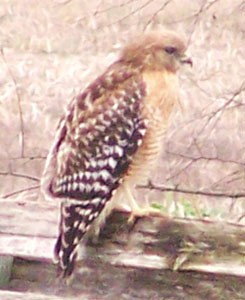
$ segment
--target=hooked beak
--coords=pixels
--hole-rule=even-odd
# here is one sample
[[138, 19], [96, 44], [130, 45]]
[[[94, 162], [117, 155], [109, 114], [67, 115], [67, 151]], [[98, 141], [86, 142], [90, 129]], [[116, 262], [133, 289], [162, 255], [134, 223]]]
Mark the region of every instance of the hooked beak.
[[184, 63], [187, 64], [189, 64], [192, 68], [193, 64], [192, 59], [189, 57], [185, 55], [184, 55], [180, 57], [180, 62], [184, 64]]

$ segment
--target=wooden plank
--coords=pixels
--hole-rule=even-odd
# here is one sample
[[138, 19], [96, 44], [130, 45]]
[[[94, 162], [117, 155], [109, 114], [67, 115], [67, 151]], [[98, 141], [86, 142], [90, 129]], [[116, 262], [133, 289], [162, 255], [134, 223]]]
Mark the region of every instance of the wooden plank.
[[[32, 293], [25, 293], [9, 291], [1, 291], [0, 289], [0, 299], [3, 300], [43, 300], [57, 300], [66, 299], [64, 298], [59, 297], [52, 295], [48, 295]], [[80, 298], [69, 297], [69, 299], [74, 300], [78, 299]], [[84, 300], [89, 299], [83, 296], [82, 300], [83, 299]]]
[[55, 238], [57, 235], [57, 228], [59, 213], [59, 203], [57, 202], [21, 200], [10, 199], [6, 200], [0, 199], [0, 233], [15, 235], [47, 237], [49, 238], [51, 237]]
[[[95, 256], [114, 265], [157, 269], [168, 268], [176, 270], [189, 270], [233, 274], [245, 277], [245, 227], [221, 222], [211, 222], [200, 220], [177, 219], [171, 220], [159, 214], [149, 217], [140, 219], [130, 231], [127, 223], [128, 213], [115, 213], [108, 219], [97, 243], [90, 241], [86, 248], [86, 255], [91, 257]], [[51, 260], [53, 248], [57, 234], [59, 209], [58, 203], [37, 201], [0, 200], [0, 255], [10, 255], [16, 257], [30, 258], [36, 260]]]
[[37, 236], [36, 235], [32, 236], [13, 235], [0, 233], [0, 254], [16, 257], [20, 257], [25, 258], [36, 260], [44, 260], [51, 261], [53, 257], [53, 249], [55, 241], [55, 238], [49, 238]]
[[22, 257], [43, 260], [52, 260], [53, 254], [53, 246], [58, 233], [58, 226], [59, 204], [45, 201], [34, 201], [4, 200], [0, 200], [0, 254], [9, 255], [16, 257]]
[[[214, 222], [199, 220], [195, 220], [177, 219], [173, 220], [167, 219], [162, 216], [145, 218], [141, 218], [129, 235], [126, 228], [122, 226], [126, 221], [126, 219], [122, 222], [117, 219], [123, 216], [115, 214], [110, 217], [110, 227], [106, 226], [101, 235], [101, 247], [100, 243], [96, 245], [97, 253], [106, 261], [110, 262], [111, 264], [138, 268], [142, 267], [152, 269], [193, 270], [201, 272], [209, 272], [219, 274], [231, 274], [239, 276], [245, 276], [245, 227], [221, 222]], [[112, 250], [107, 253], [107, 249], [112, 249], [116, 245], [121, 245], [115, 247], [115, 251]], [[102, 247], [105, 243], [106, 247]]]
[[[223, 299], [241, 300], [245, 294], [244, 278], [236, 276], [220, 275], [207, 273], [193, 272], [174, 272], [170, 270], [156, 269], [137, 267], [132, 268], [112, 265], [110, 262], [106, 262], [95, 256], [86, 259], [81, 262], [82, 267], [77, 269], [71, 285], [67, 286], [62, 284], [56, 277], [56, 266], [48, 263], [39, 263], [31, 261], [19, 260], [15, 260], [12, 276], [10, 284], [10, 289], [24, 292], [31, 291], [36, 293], [51, 294], [58, 296], [62, 299], [69, 299], [73, 297], [78, 297], [78, 299], [87, 299], [91, 300], [100, 299], [106, 300], [123, 299], [153, 299], [157, 300], [168, 299], [190, 299], [194, 300]], [[99, 253], [100, 249], [96, 252]]]

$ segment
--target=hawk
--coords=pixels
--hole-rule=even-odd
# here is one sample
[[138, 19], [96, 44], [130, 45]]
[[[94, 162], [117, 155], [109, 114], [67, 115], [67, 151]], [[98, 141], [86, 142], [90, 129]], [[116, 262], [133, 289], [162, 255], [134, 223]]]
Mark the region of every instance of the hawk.
[[110, 65], [105, 72], [85, 88], [83, 92], [71, 101], [65, 114], [59, 122], [54, 142], [47, 159], [42, 180], [42, 187], [46, 194], [55, 199], [62, 199], [60, 215], [59, 235], [55, 247], [55, 254], [62, 276], [67, 279], [72, 275], [77, 257], [79, 243], [85, 240], [88, 232], [92, 230], [98, 231], [105, 219], [114, 208], [126, 204], [130, 207], [132, 214], [139, 215], [141, 210], [134, 197], [134, 190], [136, 185], [145, 183], [149, 177], [160, 155], [169, 118], [174, 106], [178, 99], [178, 79], [176, 72], [182, 64], [192, 64], [191, 59], [186, 56], [186, 44], [176, 33], [169, 31], [158, 31], [143, 34], [127, 45], [122, 50], [117, 61]]

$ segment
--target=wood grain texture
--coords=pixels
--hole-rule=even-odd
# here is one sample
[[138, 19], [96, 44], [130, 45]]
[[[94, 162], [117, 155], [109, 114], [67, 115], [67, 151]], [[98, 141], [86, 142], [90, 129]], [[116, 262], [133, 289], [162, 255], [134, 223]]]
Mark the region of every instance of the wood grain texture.
[[[32, 293], [25, 293], [9, 291], [0, 291], [0, 299], [3, 300], [17, 300], [15, 299], [22, 300], [60, 300], [61, 298], [62, 297], [57, 297], [53, 295], [47, 295]], [[72, 300], [79, 299], [78, 297], [74, 298], [68, 298]], [[83, 297], [84, 300], [86, 300], [87, 299]]]
[[[158, 214], [145, 218], [140, 218], [132, 228], [127, 223], [128, 213], [115, 212], [110, 216], [96, 243], [90, 240], [87, 244], [85, 257], [94, 257], [116, 266], [127, 266], [136, 268], [190, 270], [245, 276], [245, 231], [244, 227], [232, 224], [199, 220], [177, 219], [170, 219]], [[58, 232], [58, 203], [46, 202], [9, 200], [0, 200], [0, 255], [8, 255], [40, 261], [51, 262], [53, 257], [53, 248]]]
[[11, 200], [0, 200], [0, 254], [24, 257], [38, 259], [52, 259], [53, 253], [53, 247], [58, 231], [58, 203], [47, 202]]

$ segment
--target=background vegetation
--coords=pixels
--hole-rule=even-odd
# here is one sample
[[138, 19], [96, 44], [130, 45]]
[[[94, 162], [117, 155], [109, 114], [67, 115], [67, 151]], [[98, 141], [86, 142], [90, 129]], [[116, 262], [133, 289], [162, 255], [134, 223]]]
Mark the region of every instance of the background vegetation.
[[121, 45], [136, 33], [148, 30], [169, 27], [187, 36], [189, 48], [194, 64], [192, 69], [187, 68], [181, 71], [180, 76], [181, 91], [179, 108], [173, 115], [167, 134], [166, 148], [153, 181], [164, 193], [158, 189], [149, 190], [148, 198], [156, 206], [170, 215], [219, 219], [245, 224], [245, 119], [244, 115], [245, 111], [245, 25], [244, 21], [245, 1], [239, 0], [185, 0], [181, 1], [175, 0], [92, 0], [88, 1], [72, 0], [0, 0], [0, 176], [0, 194], [4, 197], [16, 196], [21, 197], [35, 197], [45, 159], [54, 136], [56, 124], [68, 102], [107, 66], [114, 60]]

